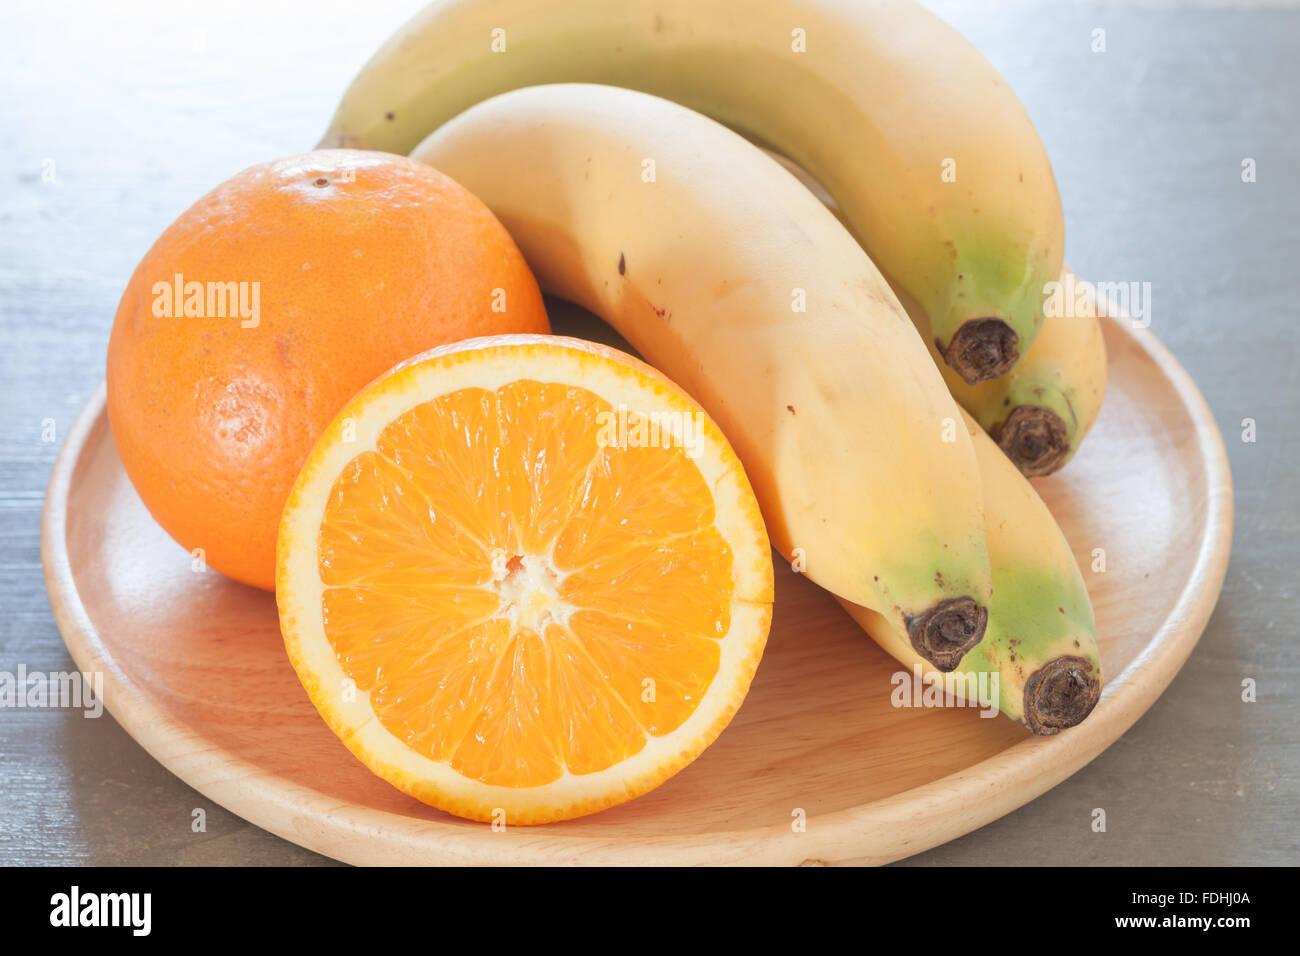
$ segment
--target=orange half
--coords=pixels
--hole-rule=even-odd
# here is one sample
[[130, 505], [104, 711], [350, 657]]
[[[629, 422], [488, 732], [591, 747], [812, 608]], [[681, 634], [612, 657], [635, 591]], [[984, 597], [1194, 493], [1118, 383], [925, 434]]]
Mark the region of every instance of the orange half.
[[625, 801], [660, 784], [700, 754], [726, 726], [747, 692], [768, 634], [773, 593], [770, 550], [756, 501], [738, 459], [714, 423], [686, 394], [649, 366], [616, 350], [570, 338], [522, 335], [474, 339], [434, 350], [403, 364], [361, 391], [326, 430], [297, 479], [280, 524], [277, 559], [277, 601], [288, 655], [320, 714], [351, 751], [377, 774], [418, 799], [463, 817], [509, 824], [535, 824], [586, 814]]

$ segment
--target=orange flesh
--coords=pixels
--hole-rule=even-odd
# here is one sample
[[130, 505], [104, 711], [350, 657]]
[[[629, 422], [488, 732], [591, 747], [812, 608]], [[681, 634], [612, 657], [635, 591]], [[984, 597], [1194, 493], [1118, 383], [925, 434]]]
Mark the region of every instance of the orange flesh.
[[354, 458], [333, 485], [320, 530], [318, 558], [325, 632], [340, 663], [390, 733], [424, 755], [484, 783], [517, 788], [544, 785], [564, 775], [598, 772], [641, 751], [649, 739], [676, 730], [694, 711], [717, 671], [732, 595], [732, 553], [715, 527], [712, 494], [698, 468], [681, 447], [604, 445], [599, 440], [613, 406], [585, 388], [520, 380], [494, 392], [476, 388], [455, 391], [413, 408], [386, 427], [376, 448]]

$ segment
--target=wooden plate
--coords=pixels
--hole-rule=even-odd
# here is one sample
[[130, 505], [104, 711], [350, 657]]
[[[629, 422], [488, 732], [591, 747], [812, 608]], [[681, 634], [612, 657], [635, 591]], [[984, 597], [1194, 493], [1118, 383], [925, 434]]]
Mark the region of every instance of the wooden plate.
[[591, 817], [537, 828], [492, 829], [427, 808], [369, 774], [319, 719], [284, 655], [272, 596], [193, 569], [189, 555], [153, 524], [122, 470], [106, 419], [102, 387], [82, 412], [56, 461], [45, 504], [42, 547], [47, 586], [57, 621], [79, 669], [103, 672], [106, 707], [129, 733], [171, 771], [216, 802], [279, 836], [338, 859], [359, 864], [492, 864], [883, 863], [921, 851], [980, 827], [1043, 793], [1088, 762], [1128, 729], [1166, 687], [1197, 641], [1221, 590], [1233, 524], [1231, 482], [1221, 438], [1202, 397], [1183, 369], [1149, 333], [1107, 320], [1111, 381], [1100, 422], [1076, 458], [1061, 475], [1036, 482], [1087, 570], [1095, 547], [1106, 550], [1106, 573], [1085, 572], [1097, 613], [1107, 684], [1099, 706], [1085, 723], [1051, 738], [1035, 738], [1006, 718], [984, 719], [967, 709], [893, 709], [889, 677], [900, 668], [863, 635], [830, 597], [779, 563], [772, 637], [748, 699], [731, 725], [700, 759], [651, 794]]

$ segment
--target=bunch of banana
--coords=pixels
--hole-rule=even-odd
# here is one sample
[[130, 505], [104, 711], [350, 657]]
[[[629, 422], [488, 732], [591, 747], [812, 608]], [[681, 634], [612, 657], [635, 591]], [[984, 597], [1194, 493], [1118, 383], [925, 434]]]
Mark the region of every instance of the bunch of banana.
[[[986, 635], [949, 674], [943, 685], [964, 699], [984, 675], [997, 675], [997, 706], [1003, 713], [1040, 735], [1052, 735], [1083, 720], [1099, 701], [1101, 667], [1091, 602], [1068, 543], [1043, 502], [1023, 476], [1050, 474], [1066, 462], [1095, 421], [1105, 388], [1106, 355], [1094, 296], [1076, 303], [1072, 314], [1049, 314], [1032, 348], [1008, 374], [972, 387], [943, 365], [930, 338], [927, 317], [911, 297], [896, 287], [895, 291], [932, 353], [951, 391], [963, 408], [963, 418], [972, 438], [984, 491], [986, 531], [994, 589]], [[911, 668], [919, 664], [926, 681], [942, 676], [901, 640], [883, 617], [867, 608], [836, 598], [860, 626], [886, 651]], [[803, 169], [787, 157], [766, 150], [834, 214], [843, 221], [835, 199]]]
[[616, 87], [566, 84], [522, 89], [482, 102], [437, 130], [411, 154], [455, 179], [480, 197], [508, 228], [546, 292], [582, 305], [614, 326], [642, 355], [695, 397], [721, 426], [747, 469], [775, 547], [816, 584], [881, 614], [914, 652], [940, 670], [951, 670], [983, 636], [991, 587], [978, 468], [971, 442], [943, 380], [889, 286], [857, 243], [824, 206], [775, 162], [738, 135], [700, 114], [662, 99]]
[[918, 302], [931, 324], [930, 338], [945, 362], [963, 381], [974, 384], [1004, 374], [1030, 346], [1041, 324], [1043, 287], [1060, 274], [1064, 244], [1062, 208], [1047, 156], [1020, 102], [995, 69], [959, 34], [911, 0], [495, 0], [438, 0], [424, 9], [381, 48], [349, 87], [321, 144], [407, 152], [438, 126], [490, 96], [523, 86], [562, 82], [603, 83], [650, 92], [698, 110], [795, 159], [837, 199], [850, 229], [890, 280]]
[[[723, 127], [668, 101], [608, 86], [560, 85], [517, 90], [478, 105], [432, 134], [412, 154], [454, 177], [486, 202], [511, 231], [545, 291], [578, 303], [608, 321], [651, 361], [700, 400], [728, 434], [754, 484], [777, 549], [833, 593], [884, 648], [905, 663], [923, 661], [927, 671], [997, 672], [1002, 710], [1039, 733], [1052, 733], [1087, 716], [1099, 694], [1100, 672], [1091, 606], [1069, 546], [1034, 490], [968, 415], [950, 442], [935, 427], [948, 414], [960, 414], [933, 381], [938, 373], [886, 285], [830, 212], [777, 163]], [[982, 643], [955, 602], [973, 604], [985, 542], [993, 576], [992, 604]], [[926, 607], [929, 619], [918, 628], [911, 608]], [[792, 290], [807, 302], [807, 313], [792, 308]], [[647, 156], [654, 156], [654, 177], [642, 176]]]

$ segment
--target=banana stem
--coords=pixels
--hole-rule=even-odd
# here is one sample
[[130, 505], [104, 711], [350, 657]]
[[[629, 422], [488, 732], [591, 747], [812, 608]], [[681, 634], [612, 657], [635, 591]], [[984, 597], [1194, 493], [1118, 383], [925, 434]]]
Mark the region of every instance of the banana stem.
[[1004, 420], [995, 424], [989, 431], [1002, 450], [1026, 477], [1039, 477], [1052, 474], [1063, 465], [1071, 450], [1070, 431], [1065, 421], [1054, 411], [1041, 405], [1021, 405], [1014, 408]]
[[1038, 735], [1052, 735], [1085, 719], [1099, 700], [1101, 688], [1100, 676], [1090, 661], [1078, 656], [1063, 656], [1050, 660], [1030, 676], [1024, 689], [1025, 723], [1029, 729]]
[[998, 318], [980, 318], [966, 321], [954, 333], [946, 349], [939, 345], [944, 361], [968, 384], [972, 385], [998, 377], [1009, 371], [1019, 358], [1019, 336], [1007, 322]]
[[920, 615], [906, 617], [906, 624], [909, 638], [916, 653], [941, 671], [947, 672], [956, 668], [966, 654], [982, 640], [987, 624], [988, 610], [967, 596], [942, 600]]

